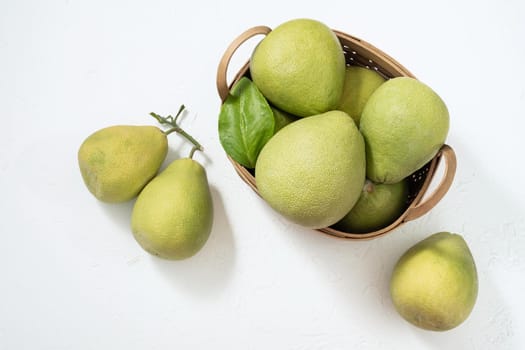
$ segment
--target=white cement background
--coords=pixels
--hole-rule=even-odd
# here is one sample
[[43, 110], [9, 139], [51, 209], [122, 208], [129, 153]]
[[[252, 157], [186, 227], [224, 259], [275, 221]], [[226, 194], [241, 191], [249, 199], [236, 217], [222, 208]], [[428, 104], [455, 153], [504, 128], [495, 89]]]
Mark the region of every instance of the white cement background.
[[[0, 235], [0, 349], [223, 349], [525, 349], [525, 236], [524, 141], [525, 93], [524, 3], [520, 2], [441, 1], [424, 4], [416, 1], [340, 2], [299, 2], [267, 1], [263, 3], [194, 1], [5, 1], [0, 1], [0, 189]], [[393, 56], [444, 97], [452, 116], [448, 143], [457, 151], [458, 169], [451, 191], [429, 214], [380, 239], [364, 242], [340, 241], [288, 223], [267, 207], [233, 172], [218, 141], [217, 119], [220, 103], [215, 87], [216, 66], [227, 45], [246, 28], [263, 24], [273, 27], [290, 18], [309, 17], [364, 39]], [[133, 239], [128, 225], [132, 204], [106, 205], [95, 201], [83, 186], [76, 162], [76, 152], [83, 139], [96, 129], [115, 124], [155, 124], [148, 112], [175, 113], [182, 102], [190, 109], [182, 125], [204, 144], [207, 152], [195, 156], [207, 169], [217, 212], [212, 235], [201, 253], [183, 262], [162, 261], [143, 252]], [[477, 262], [480, 286], [477, 304], [467, 322], [452, 331], [439, 334], [416, 329], [396, 315], [387, 292], [389, 273], [399, 255], [416, 242], [441, 229], [463, 233]], [[190, 147], [177, 136], [172, 136], [169, 160], [188, 153]], [[233, 58], [231, 74], [245, 61], [257, 40], [251, 40]]]

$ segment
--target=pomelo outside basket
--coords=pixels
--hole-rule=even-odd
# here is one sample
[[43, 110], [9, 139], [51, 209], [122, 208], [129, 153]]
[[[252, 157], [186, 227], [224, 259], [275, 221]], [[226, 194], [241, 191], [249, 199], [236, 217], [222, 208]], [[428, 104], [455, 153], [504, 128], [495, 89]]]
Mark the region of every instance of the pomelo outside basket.
[[[406, 222], [416, 219], [427, 213], [440, 201], [450, 188], [456, 171], [456, 157], [452, 148], [445, 144], [431, 161], [414, 173], [409, 176], [409, 193], [407, 199], [407, 208], [392, 224], [379, 230], [367, 233], [357, 233], [345, 232], [330, 228], [323, 228], [316, 230], [332, 236], [354, 240], [359, 240], [375, 238], [388, 233]], [[377, 48], [363, 40], [336, 30], [334, 31], [342, 45], [347, 65], [355, 65], [365, 67], [376, 71], [387, 79], [400, 76], [406, 76], [415, 78], [413, 74], [392, 58]], [[266, 35], [272, 30], [267, 26], [258, 26], [247, 30], [234, 40], [226, 50], [219, 63], [217, 74], [217, 85], [218, 93], [223, 104], [232, 86], [243, 76], [249, 76], [249, 60], [236, 75], [230, 85], [227, 81], [227, 71], [230, 60], [235, 51], [246, 41], [256, 35]], [[255, 178], [251, 172], [231, 158], [228, 157], [234, 168], [243, 181], [258, 194]], [[436, 170], [443, 158], [445, 165], [441, 180], [430, 194], [425, 195], [434, 177]]]

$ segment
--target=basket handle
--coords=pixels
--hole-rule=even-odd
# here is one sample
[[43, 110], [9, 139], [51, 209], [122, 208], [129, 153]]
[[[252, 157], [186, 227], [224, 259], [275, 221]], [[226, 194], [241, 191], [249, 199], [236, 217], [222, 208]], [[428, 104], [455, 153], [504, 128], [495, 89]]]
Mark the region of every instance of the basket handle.
[[256, 35], [262, 34], [266, 35], [271, 32], [271, 28], [264, 26], [257, 26], [247, 30], [237, 37], [228, 47], [220, 60], [217, 72], [217, 87], [218, 93], [222, 101], [223, 101], [227, 98], [229, 93], [229, 89], [227, 81], [227, 69], [232, 56], [239, 47], [243, 43], [252, 37]]
[[441, 156], [446, 160], [446, 165], [443, 177], [440, 183], [431, 195], [425, 200], [409, 210], [405, 216], [404, 221], [410, 221], [418, 218], [424, 215], [428, 212], [442, 199], [449, 189], [453, 181], [457, 165], [456, 157], [455, 153], [451, 147], [445, 144], [441, 148], [437, 156]]

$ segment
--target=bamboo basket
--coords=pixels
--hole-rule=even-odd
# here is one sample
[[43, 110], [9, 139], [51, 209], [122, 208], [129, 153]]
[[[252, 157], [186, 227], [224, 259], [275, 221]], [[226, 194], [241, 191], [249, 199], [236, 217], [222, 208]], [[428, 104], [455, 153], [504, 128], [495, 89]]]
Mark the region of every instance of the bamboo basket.
[[[407, 197], [406, 210], [392, 223], [386, 227], [369, 233], [356, 233], [340, 231], [329, 227], [315, 230], [334, 237], [353, 240], [362, 240], [376, 238], [388, 233], [407, 222], [414, 220], [428, 213], [444, 196], [451, 186], [456, 170], [456, 158], [455, 153], [450, 145], [444, 144], [434, 158], [421, 168], [409, 176], [409, 193]], [[400, 76], [415, 77], [412, 73], [391, 57], [366, 41], [339, 31], [333, 30], [342, 45], [347, 65], [356, 65], [375, 70], [387, 79]], [[228, 47], [220, 60], [217, 72], [217, 91], [223, 104], [232, 86], [243, 76], [249, 76], [249, 62], [248, 60], [236, 75], [230, 85], [227, 81], [227, 72], [229, 63], [236, 50], [247, 40], [257, 35], [267, 35], [272, 29], [265, 26], [257, 26], [247, 30], [236, 38]], [[255, 179], [251, 172], [230, 157], [228, 157], [239, 177], [259, 195]], [[444, 170], [440, 181], [431, 193], [427, 194], [439, 164], [444, 162]]]

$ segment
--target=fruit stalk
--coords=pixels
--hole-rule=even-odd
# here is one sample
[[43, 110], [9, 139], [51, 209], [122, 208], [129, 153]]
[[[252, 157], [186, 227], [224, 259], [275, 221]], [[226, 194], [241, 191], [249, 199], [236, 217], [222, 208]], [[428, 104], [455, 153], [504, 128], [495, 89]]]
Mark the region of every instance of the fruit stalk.
[[190, 154], [190, 159], [196, 150], [203, 151], [202, 145], [193, 137], [183, 129], [177, 124], [177, 120], [182, 113], [186, 106], [181, 105], [175, 117], [169, 115], [166, 117], [162, 117], [162, 116], [151, 111], [150, 115], [154, 117], [160, 124], [165, 125], [171, 126], [171, 128], [163, 132], [167, 135], [176, 132], [181, 135], [189, 141], [194, 145]]

